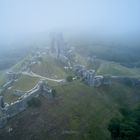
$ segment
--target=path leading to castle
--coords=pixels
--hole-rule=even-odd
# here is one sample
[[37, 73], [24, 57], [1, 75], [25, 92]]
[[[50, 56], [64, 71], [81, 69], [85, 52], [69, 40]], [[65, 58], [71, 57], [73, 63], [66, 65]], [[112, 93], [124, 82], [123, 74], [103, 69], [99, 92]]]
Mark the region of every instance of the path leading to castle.
[[54, 79], [45, 77], [37, 74], [33, 72], [28, 73], [30, 72], [22, 72], [22, 74], [27, 75], [34, 77], [37, 77], [42, 79], [43, 80], [48, 80], [56, 82], [61, 82], [65, 80], [66, 79]]

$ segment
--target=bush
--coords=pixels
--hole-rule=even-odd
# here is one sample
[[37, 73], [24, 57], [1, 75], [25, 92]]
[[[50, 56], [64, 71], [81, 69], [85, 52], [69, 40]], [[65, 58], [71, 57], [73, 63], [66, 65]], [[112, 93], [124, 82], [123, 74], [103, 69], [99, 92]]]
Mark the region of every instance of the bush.
[[112, 138], [112, 140], [139, 140], [140, 138], [140, 109], [139, 107], [133, 110], [130, 110], [125, 108], [121, 108], [121, 111], [120, 109], [122, 116], [123, 114], [123, 118], [120, 120], [117, 118], [113, 118], [110, 122], [108, 128], [109, 132], [110, 131]]
[[29, 107], [40, 107], [41, 106], [41, 102], [38, 98], [34, 97], [29, 101], [27, 103]]
[[52, 97], [55, 98], [56, 96], [56, 90], [54, 89], [52, 89]]
[[73, 77], [71, 76], [69, 76], [65, 79], [69, 82], [72, 82], [73, 81]]
[[124, 116], [128, 116], [131, 112], [131, 110], [130, 109], [126, 107], [123, 107], [119, 109], [120, 113]]
[[111, 133], [112, 140], [113, 139], [117, 139], [119, 137], [120, 133], [120, 120], [118, 118], [115, 118], [111, 119], [111, 120], [109, 124], [108, 129]]

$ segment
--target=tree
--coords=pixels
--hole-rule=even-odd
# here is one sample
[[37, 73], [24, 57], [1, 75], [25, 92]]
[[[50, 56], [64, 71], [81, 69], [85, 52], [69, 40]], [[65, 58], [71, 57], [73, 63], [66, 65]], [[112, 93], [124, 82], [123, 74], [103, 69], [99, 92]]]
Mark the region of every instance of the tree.
[[52, 97], [55, 98], [56, 94], [56, 90], [54, 89], [52, 89]]
[[73, 78], [72, 76], [69, 76], [65, 79], [69, 82], [72, 82]]
[[111, 120], [108, 126], [108, 129], [111, 133], [112, 140], [117, 140], [120, 134], [120, 120], [118, 118], [115, 118], [111, 119]]
[[116, 118], [111, 119], [111, 120], [108, 126], [108, 130], [110, 131], [112, 138], [112, 140], [140, 140], [140, 109], [139, 105], [136, 109], [132, 110], [130, 110], [126, 108], [122, 108], [121, 107], [120, 112], [123, 116], [122, 119]]
[[34, 97], [29, 101], [27, 103], [29, 107], [40, 107], [41, 106], [41, 102], [39, 98]]

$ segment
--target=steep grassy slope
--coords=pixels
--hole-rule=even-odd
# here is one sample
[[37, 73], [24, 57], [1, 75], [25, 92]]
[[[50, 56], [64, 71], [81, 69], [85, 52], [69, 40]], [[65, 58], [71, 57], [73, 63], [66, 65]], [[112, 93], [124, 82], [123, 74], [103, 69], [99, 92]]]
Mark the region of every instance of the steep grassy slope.
[[66, 77], [67, 75], [67, 74], [64, 68], [64, 65], [58, 60], [57, 59], [50, 56], [48, 56], [44, 58], [43, 59], [40, 64], [37, 64], [33, 65], [32, 70], [34, 72], [42, 76], [49, 77], [49, 78], [62, 79]]
[[129, 76], [140, 77], [140, 69], [136, 68], [130, 68], [126, 67], [114, 62], [104, 61], [103, 60], [99, 67], [97, 71], [97, 74], [104, 74], [102, 75], [106, 74], [120, 76]]
[[[40, 99], [42, 103], [41, 107], [37, 108], [28, 108], [26, 111], [11, 119], [9, 123], [5, 129], [0, 131], [0, 135], [4, 140], [15, 139], [26, 140], [24, 139], [49, 140], [93, 140], [91, 139], [98, 140], [110, 140], [110, 135], [107, 129], [108, 122], [113, 116], [120, 115], [118, 111], [119, 108], [127, 105], [132, 107], [139, 103], [140, 95], [139, 88], [135, 88], [133, 89], [126, 86], [116, 83], [110, 87], [95, 88], [87, 86], [78, 81], [75, 81], [68, 85], [55, 87], [57, 94], [57, 99], [53, 100], [42, 97]], [[10, 134], [6, 130], [10, 127], [14, 128]]]
[[[61, 97], [62, 96], [64, 100], [63, 101], [65, 105], [64, 104], [64, 109], [68, 110], [70, 124], [69, 129], [72, 130], [78, 131], [80, 134], [80, 138], [82, 134], [82, 136], [87, 139], [104, 139], [104, 140], [109, 138], [109, 136], [106, 127], [107, 129], [108, 120], [114, 115], [118, 115], [117, 111], [119, 107], [129, 104], [131, 107], [139, 102], [138, 97], [140, 100], [140, 93], [138, 89], [136, 91], [125, 86], [117, 83], [110, 88], [103, 87], [103, 88], [98, 89], [86, 86], [81, 83], [77, 82], [65, 87], [58, 87], [57, 90]], [[91, 134], [90, 136], [90, 132], [91, 130]]]

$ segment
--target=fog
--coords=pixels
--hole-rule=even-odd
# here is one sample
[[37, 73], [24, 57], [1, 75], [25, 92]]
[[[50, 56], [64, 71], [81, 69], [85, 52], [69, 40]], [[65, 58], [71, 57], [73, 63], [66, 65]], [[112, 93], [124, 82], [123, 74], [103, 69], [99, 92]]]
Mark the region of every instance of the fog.
[[45, 32], [58, 31], [72, 33], [88, 33], [100, 36], [124, 36], [133, 34], [137, 36], [140, 30], [140, 1], [136, 0], [119, 0], [115, 1], [111, 0], [19, 0], [1, 0], [0, 3], [0, 43], [9, 43], [12, 41], [16, 41], [22, 38], [35, 35], [39, 33]]
[[0, 0], [0, 140], [92, 140], [140, 140], [140, 0]]

